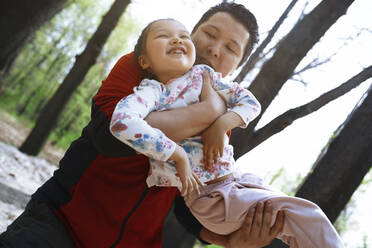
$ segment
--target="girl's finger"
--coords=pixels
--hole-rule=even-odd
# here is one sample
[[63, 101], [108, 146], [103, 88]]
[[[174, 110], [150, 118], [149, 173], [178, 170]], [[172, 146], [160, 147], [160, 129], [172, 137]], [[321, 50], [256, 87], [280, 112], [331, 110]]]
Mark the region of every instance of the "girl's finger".
[[224, 150], [224, 146], [220, 146], [219, 149], [219, 156], [222, 157], [223, 155]]
[[192, 178], [193, 180], [192, 179], [193, 183], [193, 188], [199, 196], [200, 193], [199, 188], [197, 181], [195, 177]]
[[193, 172], [193, 175], [195, 179], [196, 180], [198, 185], [203, 186], [204, 186], [204, 183], [201, 182], [197, 175]]
[[213, 153], [213, 159], [215, 164], [218, 162], [219, 158], [218, 154], [218, 150], [215, 150]]
[[182, 189], [181, 194], [183, 197], [186, 196], [187, 192], [188, 184], [187, 185], [187, 180], [185, 180], [182, 184]]
[[208, 151], [205, 159], [207, 164], [208, 170], [212, 168], [212, 158], [213, 160], [212, 156], [212, 152], [210, 151]]
[[191, 197], [191, 195], [194, 189], [193, 185], [194, 183], [193, 184], [193, 179], [192, 177], [187, 181], [189, 181], [188, 186], [187, 196], [190, 197]]
[[211, 80], [210, 79], [210, 75], [207, 71], [203, 71], [202, 78], [203, 76], [203, 83], [208, 83], [209, 85]]

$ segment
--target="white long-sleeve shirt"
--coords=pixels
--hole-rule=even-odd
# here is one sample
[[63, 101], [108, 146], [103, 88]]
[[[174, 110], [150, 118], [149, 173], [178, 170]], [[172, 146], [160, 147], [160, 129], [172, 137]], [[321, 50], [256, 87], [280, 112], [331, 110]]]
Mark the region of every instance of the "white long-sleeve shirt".
[[[220, 74], [213, 71], [209, 66], [203, 65], [196, 65], [191, 70], [181, 77], [171, 80], [166, 85], [155, 80], [145, 79], [134, 89], [134, 93], [122, 99], [117, 105], [114, 111], [111, 122], [110, 129], [114, 136], [137, 151], [149, 157], [151, 166], [147, 182], [149, 186], [173, 186], [182, 187], [181, 183], [174, 165], [172, 162], [166, 162], [173, 153], [176, 146], [175, 142], [168, 138], [163, 132], [158, 129], [151, 127], [144, 119], [151, 111], [161, 111], [183, 107], [198, 102], [201, 93], [203, 81], [202, 74], [206, 69], [211, 75], [213, 87], [225, 101], [229, 111], [232, 111], [239, 115], [245, 124], [244, 127], [260, 113], [260, 104], [251, 92], [236, 83], [226, 82], [222, 82]], [[213, 168], [208, 171], [204, 169], [203, 158], [203, 148], [201, 136], [187, 138], [179, 143], [183, 147], [188, 155], [192, 169], [203, 183], [211, 180], [231, 173], [235, 171], [232, 145], [225, 144], [224, 152], [218, 162], [214, 164]]]

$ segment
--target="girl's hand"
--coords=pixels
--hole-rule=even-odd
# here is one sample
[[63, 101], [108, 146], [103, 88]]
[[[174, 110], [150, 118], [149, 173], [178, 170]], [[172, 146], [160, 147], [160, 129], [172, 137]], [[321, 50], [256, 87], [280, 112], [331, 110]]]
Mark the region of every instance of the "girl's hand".
[[242, 125], [244, 122], [239, 115], [231, 111], [226, 113], [221, 116], [209, 127], [203, 132], [202, 136], [204, 148], [203, 149], [203, 154], [204, 158], [205, 168], [207, 170], [211, 169], [213, 164], [212, 159], [216, 163], [221, 155], [222, 157], [225, 141], [225, 139], [227, 144], [227, 137], [226, 132], [231, 129]]
[[183, 148], [179, 146], [177, 146], [174, 153], [172, 155], [169, 159], [169, 160], [173, 160], [179, 176], [182, 183], [181, 195], [184, 197], [185, 196], [191, 196], [192, 190], [196, 190], [198, 194], [200, 193], [199, 189], [199, 185], [201, 186], [203, 185], [195, 173], [192, 172], [187, 155]]
[[222, 124], [217, 120], [208, 128], [202, 133], [203, 147], [203, 152], [204, 164], [205, 168], [207, 171], [213, 168], [213, 163], [217, 163], [218, 160], [223, 154], [225, 142], [227, 143], [228, 138], [226, 134], [227, 129], [226, 131]]

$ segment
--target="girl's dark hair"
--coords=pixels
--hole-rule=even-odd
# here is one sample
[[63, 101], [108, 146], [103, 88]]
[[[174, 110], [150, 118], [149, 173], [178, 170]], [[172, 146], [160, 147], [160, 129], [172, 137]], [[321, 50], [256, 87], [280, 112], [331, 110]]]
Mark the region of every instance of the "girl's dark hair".
[[[146, 46], [147, 36], [150, 29], [153, 24], [159, 21], [167, 20], [171, 20], [175, 21], [174, 19], [170, 18], [163, 18], [165, 19], [160, 19], [150, 22], [142, 31], [138, 39], [134, 49], [134, 54], [138, 64], [138, 60], [140, 56], [146, 53]], [[145, 73], [145, 77], [147, 78], [154, 79], [158, 78], [150, 71], [152, 70], [146, 70]]]
[[249, 39], [244, 51], [243, 56], [238, 66], [242, 65], [245, 62], [252, 51], [254, 45], [258, 43], [258, 27], [257, 22], [255, 17], [245, 6], [231, 2], [225, 2], [212, 7], [206, 12], [203, 15], [196, 25], [195, 25], [191, 33], [194, 33], [202, 23], [206, 22], [209, 18], [218, 12], [225, 12], [229, 14], [237, 21], [243, 25], [247, 30], [249, 34]]
[[146, 53], [146, 42], [148, 33], [152, 25], [157, 22], [166, 20], [170, 20], [175, 21], [174, 19], [170, 18], [166, 18], [164, 19], [160, 19], [150, 22], [142, 31], [139, 37], [135, 46], [134, 51], [135, 56], [137, 59], [138, 61], [139, 56]]

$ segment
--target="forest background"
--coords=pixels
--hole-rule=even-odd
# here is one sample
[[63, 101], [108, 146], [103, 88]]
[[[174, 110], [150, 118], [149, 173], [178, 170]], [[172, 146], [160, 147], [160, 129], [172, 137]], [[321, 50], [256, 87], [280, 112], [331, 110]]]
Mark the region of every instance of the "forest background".
[[[372, 12], [372, 3], [367, 0], [346, 1], [352, 3], [346, 13], [332, 23], [326, 33], [314, 41], [314, 45], [300, 59], [298, 64], [292, 65], [293, 69], [276, 92], [272, 100], [267, 102], [265, 110], [258, 123], [248, 129], [256, 136], [242, 136], [246, 140], [254, 140], [254, 142], [237, 142], [242, 148], [237, 150], [238, 164], [243, 171], [255, 173], [265, 178], [270, 183], [291, 195], [296, 194], [309, 173], [315, 171], [315, 165], [321, 164], [335, 138], [345, 130], [346, 125], [357, 109], [370, 94], [371, 77], [370, 68], [372, 64], [372, 25], [369, 17]], [[85, 50], [97, 28], [103, 21], [103, 17], [115, 1], [73, 0], [66, 1], [61, 11], [43, 25], [28, 40], [9, 68], [5, 70], [0, 83], [0, 108], [30, 130], [34, 127], [48, 102], [74, 67], [78, 58]], [[183, 22], [190, 31], [205, 10], [218, 2], [209, 0], [177, 1], [154, 1], [136, 0], [129, 3], [112, 33], [86, 75], [75, 90], [48, 136], [48, 144], [63, 150], [77, 137], [90, 118], [90, 103], [102, 81], [119, 57], [132, 50], [141, 29], [149, 22], [158, 18], [171, 17]], [[256, 15], [260, 28], [260, 44], [247, 65], [231, 77], [258, 91], [257, 83], [270, 62], [277, 57], [285, 64], [287, 57], [280, 57], [281, 45], [286, 43], [292, 29], [324, 1], [297, 1], [253, 0], [251, 1], [234, 1], [244, 4]], [[367, 170], [363, 167], [360, 185], [355, 192], [345, 194], [348, 198], [354, 193], [347, 205], [342, 207], [335, 224], [348, 247], [372, 247], [371, 219], [368, 207], [368, 201], [372, 196], [370, 168], [372, 164], [370, 158], [366, 158]], [[360, 72], [368, 72], [341, 93], [340, 86], [354, 78]], [[354, 152], [372, 153], [370, 142], [366, 145], [354, 146]], [[270, 123], [284, 113], [290, 113], [280, 120], [276, 128], [270, 128]], [[334, 98], [326, 100], [320, 96], [336, 88]], [[298, 110], [303, 104], [309, 112], [299, 111], [286, 112], [290, 109]], [[339, 151], [338, 165], [343, 162], [342, 155], [349, 155]], [[333, 177], [330, 173], [325, 183], [331, 184]], [[349, 166], [355, 170], [360, 170], [355, 162]], [[335, 180], [339, 188], [346, 182]], [[269, 131], [269, 135], [261, 134], [258, 130]], [[320, 99], [318, 104], [309, 104], [315, 99]], [[330, 167], [331, 172], [341, 168]], [[347, 147], [349, 143], [344, 143], [342, 147]], [[300, 49], [298, 45], [291, 50]]]

